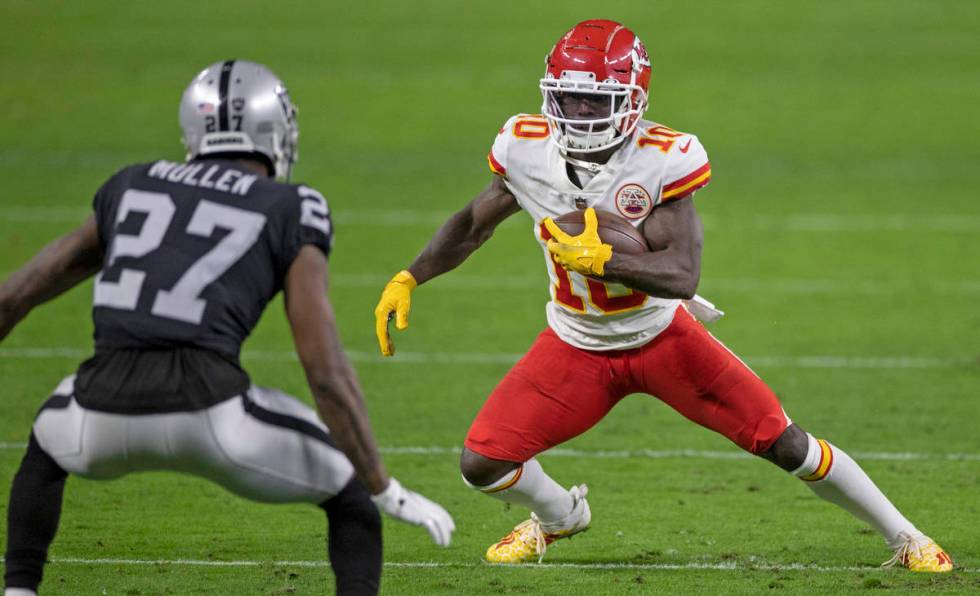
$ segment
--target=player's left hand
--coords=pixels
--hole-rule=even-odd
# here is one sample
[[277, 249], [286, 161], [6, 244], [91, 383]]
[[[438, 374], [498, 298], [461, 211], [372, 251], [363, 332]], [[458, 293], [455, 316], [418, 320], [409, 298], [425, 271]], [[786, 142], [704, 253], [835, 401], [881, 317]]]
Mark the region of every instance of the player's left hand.
[[598, 220], [593, 208], [588, 208], [584, 214], [585, 227], [582, 233], [576, 236], [572, 236], [563, 231], [551, 218], [544, 218], [543, 223], [553, 238], [547, 242], [547, 248], [561, 266], [568, 270], [589, 276], [598, 277], [603, 276], [605, 264], [612, 258], [612, 245], [603, 243], [598, 234]]
[[388, 487], [380, 493], [371, 497], [380, 510], [393, 517], [407, 523], [424, 527], [429, 533], [434, 542], [441, 546], [448, 546], [455, 527], [452, 517], [443, 507], [421, 495], [405, 488], [395, 478], [391, 478]]

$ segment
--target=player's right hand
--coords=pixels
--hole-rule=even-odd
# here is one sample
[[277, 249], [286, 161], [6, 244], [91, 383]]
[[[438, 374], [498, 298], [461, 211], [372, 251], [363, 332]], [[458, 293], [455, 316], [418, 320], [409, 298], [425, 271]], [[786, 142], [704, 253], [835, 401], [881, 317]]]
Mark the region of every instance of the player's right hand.
[[408, 318], [411, 302], [411, 292], [417, 285], [415, 278], [408, 270], [402, 270], [391, 279], [385, 287], [378, 304], [375, 309], [376, 325], [376, 332], [381, 352], [384, 356], [392, 356], [394, 352], [394, 344], [389, 334], [388, 323], [394, 314], [397, 329], [404, 330], [408, 328]]
[[573, 236], [563, 231], [551, 217], [545, 218], [542, 222], [552, 237], [547, 243], [547, 248], [561, 266], [568, 270], [588, 276], [600, 277], [604, 276], [604, 265], [612, 258], [612, 246], [603, 242], [598, 233], [598, 219], [594, 209], [590, 207], [584, 213], [584, 229], [578, 236]]
[[455, 529], [455, 525], [451, 516], [443, 507], [417, 493], [406, 489], [394, 478], [390, 478], [389, 486], [380, 493], [371, 497], [380, 510], [393, 517], [407, 523], [424, 527], [428, 530], [434, 542], [441, 546], [448, 546], [451, 540], [451, 534]]

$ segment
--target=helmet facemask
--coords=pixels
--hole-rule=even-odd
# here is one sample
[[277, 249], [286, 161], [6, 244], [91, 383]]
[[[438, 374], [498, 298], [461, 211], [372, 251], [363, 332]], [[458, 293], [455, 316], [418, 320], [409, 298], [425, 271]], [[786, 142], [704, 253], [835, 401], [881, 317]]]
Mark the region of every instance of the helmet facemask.
[[288, 181], [290, 177], [292, 165], [298, 160], [298, 137], [299, 133], [297, 119], [298, 109], [292, 102], [285, 87], [281, 84], [276, 87], [275, 92], [280, 101], [285, 118], [284, 129], [275, 133], [272, 140], [275, 175]]
[[[646, 109], [647, 99], [645, 91], [639, 85], [623, 83], [613, 80], [597, 82], [593, 72], [562, 71], [560, 78], [546, 77], [539, 81], [543, 97], [542, 111], [550, 124], [549, 129], [553, 139], [563, 153], [595, 153], [614, 147], [633, 132], [640, 117]], [[570, 117], [565, 114], [561, 106], [561, 96], [566, 93], [578, 96], [597, 96], [597, 104], [606, 104], [608, 112], [586, 119]]]

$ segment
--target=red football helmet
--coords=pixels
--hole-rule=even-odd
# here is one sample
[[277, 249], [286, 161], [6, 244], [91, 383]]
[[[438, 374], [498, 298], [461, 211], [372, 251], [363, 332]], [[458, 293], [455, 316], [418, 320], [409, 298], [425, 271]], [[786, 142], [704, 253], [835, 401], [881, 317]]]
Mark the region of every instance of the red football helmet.
[[[542, 111], [550, 123], [552, 137], [563, 152], [590, 153], [610, 148], [632, 133], [648, 104], [648, 88], [652, 69], [648, 53], [639, 38], [624, 25], [610, 20], [597, 19], [584, 21], [576, 25], [557, 42], [546, 58], [546, 73], [539, 83], [544, 99]], [[602, 97], [602, 105], [608, 104], [609, 114], [593, 119], [569, 118], [560, 107], [563, 94], [572, 94], [576, 97], [592, 95]]]

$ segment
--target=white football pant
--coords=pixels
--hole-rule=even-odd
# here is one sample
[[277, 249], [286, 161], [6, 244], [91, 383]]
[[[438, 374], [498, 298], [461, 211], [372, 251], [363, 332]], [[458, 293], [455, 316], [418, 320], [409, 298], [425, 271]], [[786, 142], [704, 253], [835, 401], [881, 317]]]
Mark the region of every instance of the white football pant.
[[353, 477], [353, 468], [347, 457], [330, 442], [327, 429], [313, 410], [292, 397], [277, 390], [252, 386], [247, 393], [198, 411], [137, 415], [116, 414], [85, 409], [73, 398], [74, 379], [74, 374], [62, 381], [36, 419], [33, 428], [37, 442], [66, 472], [91, 479], [114, 479], [131, 472], [157, 470], [179, 471], [209, 479], [240, 496], [260, 502], [307, 502], [319, 504], [340, 492]]

